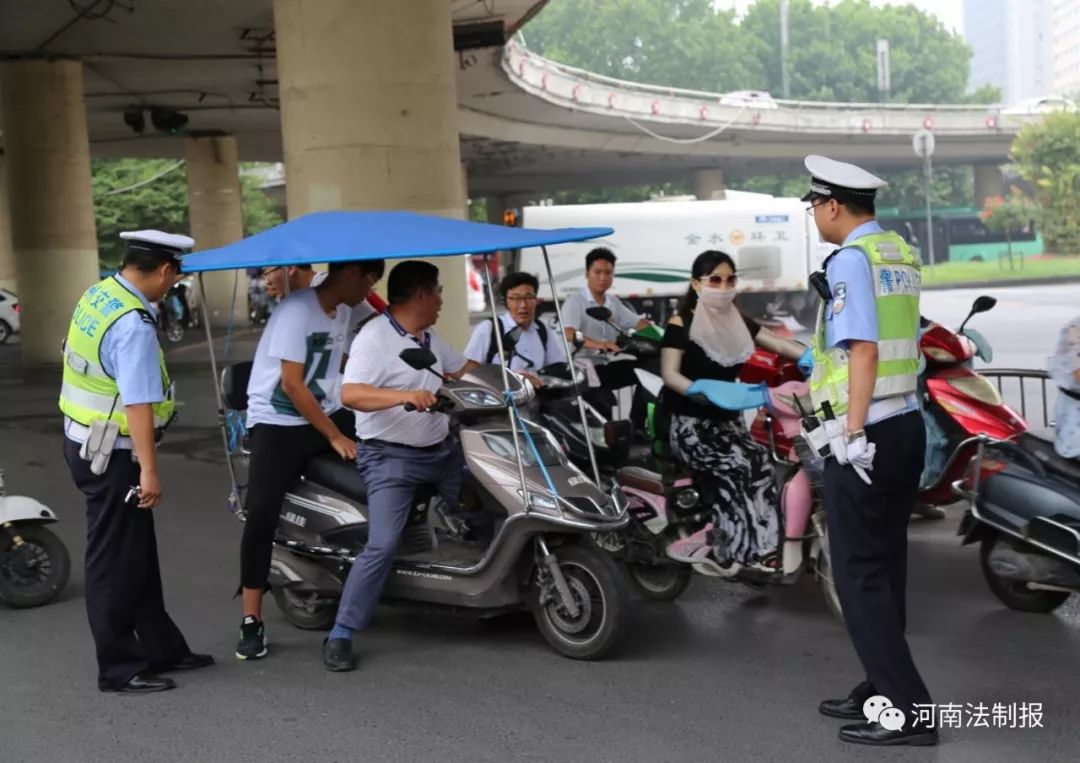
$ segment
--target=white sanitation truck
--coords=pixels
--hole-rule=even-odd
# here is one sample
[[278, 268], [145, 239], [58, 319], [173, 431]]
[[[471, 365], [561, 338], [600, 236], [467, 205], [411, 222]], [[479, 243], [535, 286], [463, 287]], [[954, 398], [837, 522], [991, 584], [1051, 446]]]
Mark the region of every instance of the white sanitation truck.
[[[822, 242], [803, 202], [795, 198], [778, 198], [764, 194], [728, 191], [726, 199], [524, 207], [520, 224], [532, 228], [605, 226], [615, 229], [610, 237], [577, 244], [564, 244], [550, 251], [552, 274], [561, 298], [585, 286], [584, 259], [593, 247], [611, 248], [617, 258], [614, 293], [654, 319], [664, 321], [687, 288], [693, 261], [701, 252], [712, 249], [724, 251], [734, 258], [739, 276], [740, 306], [755, 317], [790, 315], [812, 329], [818, 297], [809, 291], [808, 277], [835, 247]], [[536, 275], [542, 283], [542, 295], [550, 294], [546, 270], [539, 249], [523, 249], [516, 264], [518, 269]]]

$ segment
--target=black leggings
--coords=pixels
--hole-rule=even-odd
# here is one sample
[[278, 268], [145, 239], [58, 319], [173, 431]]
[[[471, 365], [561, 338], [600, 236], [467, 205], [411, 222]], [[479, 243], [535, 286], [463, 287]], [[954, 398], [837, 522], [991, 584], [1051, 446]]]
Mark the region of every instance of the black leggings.
[[[329, 442], [312, 425], [290, 426], [258, 424], [251, 429], [248, 486], [245, 505], [246, 520], [241, 545], [241, 584], [243, 588], [266, 589], [271, 561], [273, 540], [285, 494], [307, 459], [317, 454], [333, 452]], [[342, 409], [330, 417], [339, 430], [348, 437], [355, 438], [355, 416], [349, 409]]]

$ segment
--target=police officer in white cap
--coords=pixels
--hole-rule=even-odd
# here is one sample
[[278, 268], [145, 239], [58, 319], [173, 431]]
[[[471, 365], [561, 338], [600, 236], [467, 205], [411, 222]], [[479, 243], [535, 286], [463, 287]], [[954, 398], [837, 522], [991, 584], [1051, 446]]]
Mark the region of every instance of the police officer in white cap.
[[65, 417], [65, 457], [76, 485], [87, 500], [87, 541], [85, 575], [85, 599], [99, 667], [98, 686], [104, 692], [147, 693], [176, 688], [173, 679], [158, 674], [212, 665], [213, 657], [192, 653], [179, 629], [165, 611], [152, 512], [163, 496], [155, 445], [175, 414], [173, 388], [157, 338], [153, 302], [160, 301], [179, 278], [182, 251], [194, 245], [192, 238], [151, 230], [121, 233], [129, 243], [121, 271], [89, 288], [76, 305], [63, 350], [63, 380], [59, 403]]
[[[804, 198], [823, 239], [839, 247], [824, 263], [824, 276], [813, 279], [823, 299], [813, 343], [814, 357], [811, 392], [817, 415], [834, 421], [836, 434], [825, 467], [825, 500], [833, 575], [849, 633], [867, 676], [846, 698], [821, 702], [820, 713], [859, 722], [840, 731], [842, 741], [874, 745], [936, 745], [938, 731], [917, 725], [914, 704], [930, 704], [930, 695], [913, 661], [905, 636], [907, 527], [915, 503], [925, 448], [925, 432], [917, 401], [920, 265], [913, 251], [897, 234], [884, 231], [875, 219], [875, 194], [886, 182], [856, 166], [812, 154], [804, 162], [812, 177], [810, 191]], [[873, 696], [883, 696], [906, 717], [902, 728], [890, 717], [886, 724], [866, 721], [863, 704]]]

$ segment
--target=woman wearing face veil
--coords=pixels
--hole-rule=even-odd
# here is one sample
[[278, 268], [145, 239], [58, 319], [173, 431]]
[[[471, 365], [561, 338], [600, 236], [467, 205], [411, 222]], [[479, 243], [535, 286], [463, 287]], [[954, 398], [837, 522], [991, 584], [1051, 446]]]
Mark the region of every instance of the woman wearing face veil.
[[715, 523], [668, 548], [668, 555], [681, 561], [707, 564], [722, 576], [736, 575], [743, 567], [766, 573], [778, 572], [780, 565], [777, 549], [779, 540], [778, 492], [766, 449], [752, 441], [739, 408], [755, 408], [766, 403], [764, 388], [734, 383], [744, 362], [754, 353], [755, 343], [789, 358], [798, 359], [805, 374], [810, 351], [799, 343], [780, 337], [742, 314], [734, 304], [737, 277], [731, 256], [713, 249], [699, 255], [693, 263], [691, 283], [678, 311], [667, 323], [661, 354], [664, 404], [671, 415], [670, 444], [674, 455], [693, 472], [704, 500], [716, 512]]

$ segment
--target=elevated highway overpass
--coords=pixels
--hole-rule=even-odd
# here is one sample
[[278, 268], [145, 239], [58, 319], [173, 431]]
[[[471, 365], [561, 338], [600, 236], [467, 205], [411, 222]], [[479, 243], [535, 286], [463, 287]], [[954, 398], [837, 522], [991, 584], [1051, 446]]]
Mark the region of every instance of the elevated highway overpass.
[[[977, 185], [1000, 183], [997, 170], [1024, 119], [983, 107], [777, 102], [774, 109], [726, 105], [714, 94], [621, 82], [548, 61], [527, 50], [514, 36], [548, 0], [230, 0], [52, 0], [0, 0], [0, 173], [7, 174], [8, 201], [0, 194], [0, 283], [17, 282], [23, 309], [24, 354], [51, 361], [75, 299], [97, 271], [89, 156], [185, 158], [192, 233], [200, 247], [219, 246], [243, 235], [237, 168], [239, 160], [283, 161], [289, 178], [285, 194], [291, 216], [326, 208], [403, 208], [460, 216], [467, 195], [508, 197], [552, 190], [691, 178], [698, 196], [716, 195], [726, 171], [770, 173], [797, 168], [804, 153], [823, 152], [883, 170], [914, 166], [910, 136], [926, 124], [938, 135], [938, 163], [977, 164]], [[211, 285], [215, 319], [225, 321], [232, 286]]]

